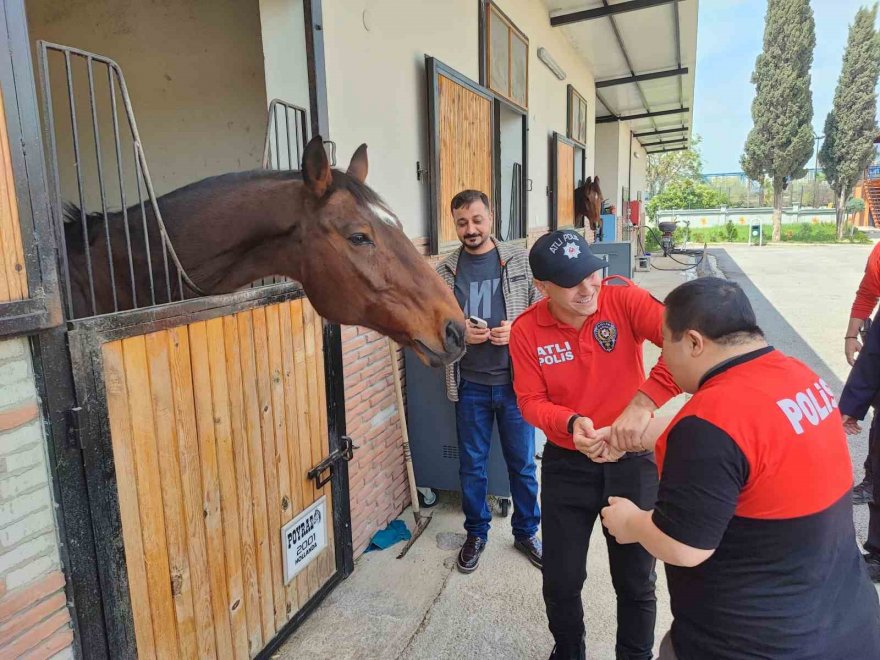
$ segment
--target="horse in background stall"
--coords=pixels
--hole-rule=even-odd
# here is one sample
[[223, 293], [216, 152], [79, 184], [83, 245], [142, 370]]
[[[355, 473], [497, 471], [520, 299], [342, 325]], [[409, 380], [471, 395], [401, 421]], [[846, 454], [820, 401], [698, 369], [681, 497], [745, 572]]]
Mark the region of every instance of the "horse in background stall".
[[[414, 350], [425, 363], [437, 367], [457, 360], [464, 352], [464, 316], [454, 297], [407, 237], [398, 218], [365, 182], [368, 170], [367, 145], [358, 147], [346, 172], [331, 169], [320, 135], [306, 145], [301, 172], [257, 170], [210, 177], [171, 192], [156, 199], [167, 233], [186, 275], [206, 294], [231, 293], [265, 277], [286, 276], [299, 282], [319, 315], [334, 323], [366, 326]], [[182, 286], [165, 251], [151, 203], [113, 212], [83, 214], [73, 205], [66, 205], [64, 226], [74, 316], [78, 318], [179, 300], [197, 295]]]
[[595, 232], [597, 241], [602, 241], [602, 223], [601, 213], [603, 198], [598, 176], [587, 178], [583, 185], [575, 189], [574, 193], [575, 213], [575, 226], [584, 227], [584, 218], [588, 218], [590, 228]]

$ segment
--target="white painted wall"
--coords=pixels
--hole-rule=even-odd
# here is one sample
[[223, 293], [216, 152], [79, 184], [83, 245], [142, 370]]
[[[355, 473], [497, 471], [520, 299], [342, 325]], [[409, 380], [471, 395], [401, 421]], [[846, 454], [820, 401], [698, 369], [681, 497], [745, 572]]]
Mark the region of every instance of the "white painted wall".
[[[644, 200], [647, 191], [646, 170], [646, 152], [635, 139], [631, 139], [631, 128], [627, 122], [597, 124], [596, 153], [597, 162], [596, 169], [604, 196], [616, 206], [618, 215], [624, 217], [622, 192], [624, 187], [630, 187], [630, 199], [636, 200], [640, 191]], [[632, 153], [639, 153], [639, 158], [632, 157]]]
[[[26, 0], [31, 42], [42, 39], [80, 48], [114, 58], [124, 72], [157, 194], [161, 194], [206, 176], [258, 167], [261, 159], [266, 118], [266, 93], [258, 0], [181, 0], [161, 3], [132, 0]], [[59, 127], [59, 161], [62, 165], [63, 192], [66, 199], [76, 199], [75, 183], [63, 64], [59, 58], [52, 69], [56, 74], [52, 91]], [[92, 150], [85, 153], [83, 164], [96, 192], [95, 161], [85, 66], [77, 70], [77, 100], [81, 138]], [[115, 168], [106, 68], [95, 85], [104, 91], [99, 107], [99, 126], [105, 170]], [[91, 210], [98, 209], [97, 193], [88, 196]], [[110, 204], [119, 207], [118, 182]], [[129, 172], [134, 167], [128, 150]], [[128, 203], [132, 202], [133, 190], [130, 186]], [[282, 0], [263, 0], [274, 5]]]
[[604, 198], [609, 200], [619, 208], [620, 179], [619, 168], [619, 125], [615, 123], [596, 124], [596, 144], [595, 155], [596, 160], [595, 173], [600, 179], [600, 185]]
[[633, 157], [632, 164], [632, 199], [638, 199], [637, 193], [641, 192], [641, 198], [644, 202], [647, 196], [647, 154], [645, 149], [639, 143], [635, 138], [632, 142], [632, 151], [638, 154], [638, 158]]
[[[362, 142], [369, 144], [370, 172], [368, 180], [397, 213], [410, 237], [425, 236], [428, 232], [428, 184], [416, 181], [416, 162], [428, 166], [425, 55], [430, 55], [478, 82], [479, 62], [478, 4], [473, 0], [349, 0], [324, 3], [323, 12], [331, 135], [339, 147], [340, 166], [345, 167], [352, 151]], [[499, 6], [529, 38], [529, 176], [533, 181], [533, 190], [529, 195], [529, 227], [535, 228], [548, 225], [548, 199], [549, 141], [553, 131], [566, 132], [566, 84], [571, 83], [587, 98], [594, 97], [594, 80], [588, 65], [549, 24], [547, 9], [535, 0], [499, 0]], [[537, 59], [537, 48], [545, 46], [569, 77], [561, 82]], [[592, 127], [588, 134], [588, 174], [593, 174], [594, 133]], [[593, 126], [594, 107], [591, 103], [589, 125]]]
[[513, 163], [523, 163], [522, 142], [522, 115], [517, 113], [502, 105], [501, 112], [501, 215], [502, 236], [506, 236], [509, 228], [512, 185], [513, 181]]

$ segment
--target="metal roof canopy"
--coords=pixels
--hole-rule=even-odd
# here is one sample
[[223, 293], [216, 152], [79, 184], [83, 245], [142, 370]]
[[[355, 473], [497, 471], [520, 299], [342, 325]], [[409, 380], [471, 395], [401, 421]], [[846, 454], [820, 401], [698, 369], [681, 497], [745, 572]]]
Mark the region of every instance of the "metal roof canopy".
[[628, 121], [635, 137], [644, 146], [648, 146], [639, 138], [670, 133], [684, 133], [684, 139], [689, 138], [695, 73], [698, 0], [543, 0], [550, 13], [550, 22], [564, 33], [577, 52], [590, 62], [596, 79], [596, 123]]

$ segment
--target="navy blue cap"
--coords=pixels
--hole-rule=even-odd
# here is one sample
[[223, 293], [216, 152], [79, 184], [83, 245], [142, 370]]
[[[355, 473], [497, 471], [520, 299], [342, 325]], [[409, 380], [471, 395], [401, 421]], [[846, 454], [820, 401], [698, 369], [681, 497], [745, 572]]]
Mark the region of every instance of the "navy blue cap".
[[558, 230], [541, 236], [534, 244], [529, 252], [529, 262], [534, 278], [540, 281], [548, 281], [564, 288], [571, 288], [576, 286], [592, 273], [607, 266], [607, 262], [593, 254], [583, 236], [574, 230]]

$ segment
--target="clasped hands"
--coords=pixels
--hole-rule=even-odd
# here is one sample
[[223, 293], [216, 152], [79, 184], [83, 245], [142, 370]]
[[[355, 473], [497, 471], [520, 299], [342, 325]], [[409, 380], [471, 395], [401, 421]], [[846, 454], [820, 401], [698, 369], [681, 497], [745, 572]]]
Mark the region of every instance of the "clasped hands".
[[639, 406], [629, 405], [611, 426], [596, 429], [591, 419], [587, 417], [578, 417], [573, 424], [573, 439], [576, 449], [596, 463], [616, 462], [626, 452], [644, 451], [649, 448], [646, 444], [643, 435], [651, 419], [651, 411]]

